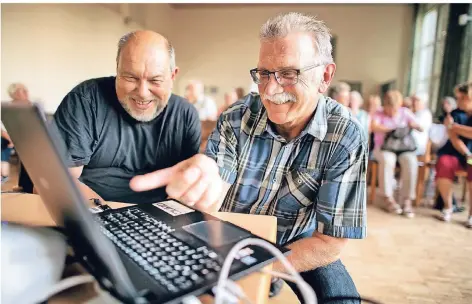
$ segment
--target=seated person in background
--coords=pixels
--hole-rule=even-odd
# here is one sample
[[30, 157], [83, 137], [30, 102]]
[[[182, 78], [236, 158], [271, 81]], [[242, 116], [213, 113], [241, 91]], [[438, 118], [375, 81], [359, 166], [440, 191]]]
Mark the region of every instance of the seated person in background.
[[447, 96], [445, 97], [444, 97], [441, 103], [442, 114], [438, 117], [438, 119], [439, 123], [443, 123], [445, 118], [449, 115], [457, 108], [457, 104], [456, 100], [453, 97]]
[[372, 118], [376, 112], [382, 109], [381, 104], [381, 100], [379, 95], [369, 95], [366, 105], [365, 109], [369, 115], [370, 120], [369, 131], [370, 132], [369, 139], [369, 152], [371, 156], [374, 148], [374, 134], [372, 131], [371, 122]]
[[222, 113], [238, 100], [237, 95], [237, 93], [233, 90], [224, 94], [224, 102], [222, 106], [220, 107], [218, 115], [219, 115]]
[[237, 95], [236, 100], [240, 100], [244, 98], [246, 94], [245, 95], [245, 91], [244, 88], [240, 87], [239, 87], [235, 89], [236, 95]]
[[365, 131], [366, 138], [368, 138], [370, 131], [370, 115], [360, 107], [364, 106], [363, 105], [364, 101], [360, 93], [356, 91], [351, 91], [350, 94], [349, 109], [350, 107], [351, 112], [358, 120], [363, 128], [364, 133]]
[[453, 211], [452, 206], [453, 181], [455, 177], [455, 172], [462, 169], [467, 171], [470, 207], [468, 220], [465, 225], [469, 228], [472, 228], [472, 164], [466, 162], [472, 160], [472, 82], [456, 85], [455, 93], [458, 103], [458, 109], [454, 110], [444, 119], [444, 124], [448, 129], [449, 141], [438, 152], [438, 160], [436, 166], [436, 184], [444, 202], [444, 207], [440, 219], [446, 222], [451, 221], [451, 215]]
[[330, 97], [335, 100], [339, 103], [347, 107], [349, 107], [350, 96], [350, 92], [351, 88], [350, 88], [349, 84], [348, 84], [344, 82], [340, 82], [336, 84], [330, 89], [329, 97]]
[[214, 100], [204, 94], [204, 86], [202, 82], [194, 80], [189, 82], [186, 88], [185, 98], [196, 107], [200, 120], [203, 121], [208, 120], [215, 121], [217, 120], [218, 112], [217, 106]]
[[66, 95], [54, 115], [54, 120], [70, 154], [70, 173], [80, 181], [79, 186], [87, 198], [101, 198], [105, 200], [132, 203], [150, 203], [167, 198], [164, 188], [141, 193], [137, 193], [130, 189], [129, 182], [133, 176], [172, 166], [198, 153], [201, 137], [201, 128], [196, 109], [184, 99], [171, 92], [178, 69], [175, 64], [175, 52], [169, 41], [159, 34], [151, 31], [135, 31], [124, 36], [119, 40], [117, 56], [117, 76], [92, 79], [82, 82]]
[[416, 155], [424, 155], [427, 151], [426, 150], [429, 139], [429, 131], [431, 127], [432, 123], [432, 114], [430, 110], [425, 106], [427, 102], [428, 97], [425, 93], [421, 95], [414, 95], [411, 97], [412, 105], [412, 110], [416, 117], [416, 120], [421, 127], [423, 131], [421, 132], [413, 129], [412, 134], [413, 135], [417, 144]]
[[9, 180], [10, 165], [9, 161], [11, 156], [11, 153], [13, 146], [11, 139], [2, 122], [1, 127], [1, 184], [2, 184]]
[[[28, 104], [30, 103], [28, 90], [24, 84], [20, 83], [12, 83], [8, 88], [8, 93], [13, 103]], [[20, 191], [28, 193], [33, 193], [33, 184], [27, 172], [20, 159], [19, 169], [19, 173], [18, 186], [13, 189], [16, 191]], [[2, 160], [4, 156], [3, 147], [3, 137], [2, 140]], [[10, 147], [13, 147], [13, 143], [11, 141], [9, 137], [7, 138], [10, 142]], [[10, 154], [12, 149], [9, 149], [9, 151], [5, 151], [5, 158], [7, 153]], [[4, 129], [2, 127], [2, 137], [9, 135], [3, 133]], [[9, 169], [9, 164], [5, 164], [5, 168], [8, 166]], [[2, 161], [2, 168], [3, 166], [3, 159]], [[9, 160], [10, 155], [8, 155]]]
[[[132, 189], [144, 190], [165, 185], [170, 196], [207, 211], [216, 210], [243, 213], [274, 215], [278, 220], [277, 244], [286, 244], [293, 250], [288, 259], [308, 284], [313, 287], [321, 303], [340, 303], [340, 297], [351, 298], [341, 303], [360, 303], [358, 293], [354, 283], [339, 258], [348, 240], [365, 238], [366, 232], [366, 176], [368, 151], [367, 140], [361, 126], [348, 110], [335, 101], [322, 95], [328, 88], [336, 68], [332, 58], [329, 29], [314, 17], [296, 13], [286, 13], [270, 19], [261, 27], [259, 60], [257, 68], [250, 71], [253, 81], [258, 84], [260, 95], [252, 94], [220, 116], [217, 125], [208, 142], [206, 153], [209, 157], [199, 155], [174, 167], [132, 179]], [[281, 263], [274, 263], [274, 271], [284, 271]]]
[[[408, 127], [415, 130], [422, 131], [421, 127], [417, 121], [415, 115], [408, 109], [401, 106], [402, 102], [402, 95], [399, 91], [393, 90], [385, 94], [383, 110], [377, 112], [372, 119], [372, 130], [374, 133], [374, 150], [373, 154], [375, 158], [379, 163], [379, 186], [385, 198], [385, 206], [388, 211], [404, 215], [409, 218], [414, 217], [412, 206], [412, 202], [416, 197], [416, 188], [418, 168], [417, 157], [415, 152], [404, 152], [398, 155], [394, 152], [383, 150], [383, 145], [387, 134], [396, 129]], [[393, 187], [395, 180], [394, 176], [397, 158], [401, 168], [402, 188], [400, 192], [402, 195], [402, 207], [396, 202], [393, 196], [394, 191]]]

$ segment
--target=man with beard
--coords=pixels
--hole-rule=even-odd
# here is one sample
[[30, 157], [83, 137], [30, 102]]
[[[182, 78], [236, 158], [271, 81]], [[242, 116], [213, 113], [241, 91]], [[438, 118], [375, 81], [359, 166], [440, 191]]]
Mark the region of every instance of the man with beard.
[[[251, 94], [225, 112], [219, 117], [216, 128], [210, 137], [206, 149], [207, 156], [194, 156], [192, 165], [187, 161], [173, 167], [137, 177], [131, 181], [132, 188], [139, 191], [167, 185], [167, 194], [190, 205], [209, 211], [218, 210], [232, 212], [273, 215], [278, 219], [277, 243], [287, 245], [292, 249], [292, 254], [287, 257], [307, 283], [313, 287], [321, 303], [359, 303], [359, 295], [349, 274], [339, 259], [348, 239], [360, 239], [366, 237], [366, 174], [368, 159], [368, 145], [365, 133], [360, 125], [347, 108], [332, 99], [323, 96], [332, 81], [336, 67], [332, 60], [329, 29], [320, 21], [313, 17], [297, 13], [287, 13], [268, 20], [260, 29], [260, 48], [258, 66], [249, 72], [261, 95]], [[283, 271], [284, 267], [279, 263], [274, 263], [275, 271]]]
[[87, 198], [97, 198], [112, 201], [135, 203], [151, 203], [166, 198], [165, 188], [139, 193], [132, 191], [129, 186], [129, 181], [133, 176], [172, 166], [198, 153], [201, 137], [200, 122], [196, 109], [183, 98], [172, 94], [173, 83], [178, 72], [175, 62], [175, 54], [172, 46], [166, 38], [152, 31], [135, 31], [124, 36], [119, 40], [117, 56], [117, 76], [92, 79], [82, 82], [66, 95], [54, 115], [54, 122], [63, 138], [70, 155], [70, 173], [80, 181], [79, 186]]

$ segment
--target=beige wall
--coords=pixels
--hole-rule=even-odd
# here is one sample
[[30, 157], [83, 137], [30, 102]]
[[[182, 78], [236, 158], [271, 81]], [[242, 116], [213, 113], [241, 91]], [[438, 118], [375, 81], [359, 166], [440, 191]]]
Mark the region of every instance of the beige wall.
[[3, 4], [1, 8], [1, 96], [2, 100], [10, 100], [6, 89], [11, 82], [22, 82], [29, 88], [31, 100], [41, 100], [47, 112], [53, 112], [67, 92], [81, 81], [90, 78], [115, 74], [115, 67], [116, 45], [119, 38], [126, 32], [140, 27], [135, 23], [125, 25], [119, 15], [105, 7], [95, 4]]
[[49, 112], [54, 111], [64, 96], [71, 88], [84, 79], [115, 74], [116, 43], [120, 36], [129, 31], [141, 27], [155, 30], [169, 37], [176, 49], [177, 63], [181, 70], [175, 86], [175, 93], [183, 94], [187, 81], [194, 78], [201, 79], [208, 85], [219, 87], [219, 94], [213, 97], [221, 104], [223, 93], [238, 85], [248, 89], [251, 83], [248, 70], [256, 66], [258, 57], [258, 29], [267, 18], [280, 12], [293, 10], [315, 14], [327, 23], [337, 37], [336, 62], [338, 66], [336, 79], [363, 82], [364, 93], [375, 91], [377, 84], [397, 78], [401, 89], [408, 62], [408, 49], [412, 32], [412, 6], [403, 4], [381, 5], [193, 5], [159, 4], [132, 4], [125, 8], [133, 21], [130, 25], [123, 22], [123, 7], [118, 4], [2, 4], [1, 9], [2, 42], [1, 49], [1, 94], [2, 100], [9, 99], [6, 90], [10, 82], [21, 81], [27, 85], [33, 100], [41, 100]]
[[206, 5], [179, 5], [174, 12], [174, 19], [178, 20], [179, 26], [174, 43], [176, 47], [178, 63], [182, 71], [178, 83], [178, 91], [182, 92], [188, 79], [197, 78], [202, 79], [205, 83], [219, 87], [221, 93], [216, 96], [220, 103], [224, 92], [236, 86], [249, 87], [251, 82], [248, 71], [256, 66], [258, 58], [258, 30], [266, 19], [280, 12], [297, 11], [315, 14], [331, 28], [333, 34], [337, 36], [336, 56], [337, 70], [335, 79], [340, 80], [359, 81], [363, 83], [363, 93], [370, 93], [376, 90], [376, 85], [398, 78], [400, 90], [403, 85], [404, 77], [408, 62], [408, 49], [412, 33], [413, 11], [411, 5], [399, 4], [390, 5]]

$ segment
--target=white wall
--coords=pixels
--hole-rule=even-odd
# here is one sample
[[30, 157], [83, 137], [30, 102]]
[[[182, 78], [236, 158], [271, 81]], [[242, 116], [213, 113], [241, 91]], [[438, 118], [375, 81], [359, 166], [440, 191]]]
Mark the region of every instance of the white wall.
[[238, 86], [248, 89], [251, 83], [248, 70], [256, 66], [258, 58], [258, 30], [266, 19], [282, 11], [299, 11], [314, 14], [327, 23], [337, 37], [336, 61], [337, 65], [336, 79], [363, 82], [363, 93], [370, 93], [376, 90], [378, 84], [394, 79], [399, 80], [399, 89], [403, 86], [405, 72], [408, 68], [408, 50], [412, 32], [412, 7], [406, 4], [348, 5], [255, 5], [233, 4], [228, 5], [130, 4], [129, 11], [133, 22], [126, 26], [120, 13], [120, 4], [2, 4], [1, 9], [1, 60], [2, 64], [1, 79], [1, 100], [9, 99], [6, 90], [11, 82], [23, 82], [29, 89], [32, 100], [41, 99], [47, 111], [53, 112], [67, 92], [82, 80], [115, 74], [116, 45], [119, 37], [131, 30], [139, 28], [149, 28], [167, 36], [175, 46], [177, 65], [182, 69], [175, 86], [175, 93], [182, 94], [189, 79], [202, 79], [207, 85], [219, 87], [219, 93], [214, 97], [221, 104], [224, 92]]
[[1, 100], [9, 100], [7, 89], [12, 82], [22, 82], [29, 88], [31, 100], [41, 100], [47, 112], [54, 112], [64, 96], [78, 83], [89, 78], [113, 75], [115, 70], [116, 45], [120, 37], [128, 31], [139, 28], [138, 24], [125, 25], [119, 15], [111, 10], [98, 4], [1, 4]]
[[219, 94], [215, 96], [218, 102], [222, 102], [224, 92], [238, 86], [248, 89], [251, 82], [248, 70], [257, 66], [259, 44], [258, 37], [259, 28], [268, 18], [281, 12], [296, 11], [310, 13], [325, 21], [327, 25], [337, 37], [336, 56], [337, 69], [335, 80], [362, 81], [364, 94], [375, 92], [380, 84], [397, 78], [399, 89], [403, 88], [404, 76], [408, 66], [408, 50], [412, 33], [413, 10], [411, 5], [401, 4], [378, 4], [362, 5], [354, 4], [340, 5], [336, 4], [328, 5], [222, 5], [175, 5], [174, 19], [179, 21], [179, 27], [174, 34], [177, 39], [174, 42], [177, 54], [177, 62], [182, 72], [178, 80], [178, 92], [182, 92], [188, 80], [194, 78], [202, 79], [206, 84], [219, 87]]

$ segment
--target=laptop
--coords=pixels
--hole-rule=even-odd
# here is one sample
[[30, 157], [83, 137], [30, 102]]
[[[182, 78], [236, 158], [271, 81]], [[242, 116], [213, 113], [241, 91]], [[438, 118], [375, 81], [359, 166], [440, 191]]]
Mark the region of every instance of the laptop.
[[[28, 172], [48, 211], [57, 224], [62, 227], [68, 236], [70, 244], [80, 262], [96, 279], [100, 286], [122, 302], [129, 303], [180, 303], [184, 297], [191, 295], [197, 296], [210, 291], [216, 284], [224, 259], [232, 247], [243, 238], [258, 238], [249, 231], [217, 218], [184, 205], [175, 200], [169, 200], [148, 204], [139, 204], [128, 207], [94, 213], [89, 210], [88, 203], [79, 190], [66, 165], [67, 150], [57, 129], [46, 121], [45, 116], [39, 105], [25, 105], [9, 103], [2, 103], [2, 120], [14, 144], [20, 158]], [[258, 270], [276, 259], [261, 247], [249, 246], [240, 251], [230, 270], [230, 278], [235, 280]], [[273, 244], [286, 255], [290, 250]]]

